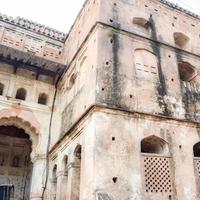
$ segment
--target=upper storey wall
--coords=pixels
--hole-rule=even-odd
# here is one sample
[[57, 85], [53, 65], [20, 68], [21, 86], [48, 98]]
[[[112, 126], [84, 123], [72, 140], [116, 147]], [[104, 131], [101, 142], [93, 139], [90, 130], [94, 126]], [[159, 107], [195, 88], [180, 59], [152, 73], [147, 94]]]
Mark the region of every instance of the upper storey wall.
[[88, 35], [97, 22], [105, 23], [113, 27], [127, 31], [131, 33], [140, 35], [140, 36], [159, 41], [162, 43], [172, 46], [178, 49], [182, 49], [198, 55], [200, 48], [197, 44], [200, 39], [199, 35], [200, 33], [199, 19], [163, 3], [158, 0], [87, 0], [84, 5], [77, 18], [69, 33], [65, 43], [65, 63], [69, 64], [85, 40], [87, 39]]
[[97, 71], [96, 70], [98, 51], [97, 53], [98, 45], [98, 31], [95, 29], [88, 39], [84, 44], [71, 63], [67, 71], [63, 76], [58, 85], [59, 91], [58, 90], [59, 108], [60, 112], [59, 116], [62, 124], [61, 131], [61, 136], [63, 136], [84, 114], [89, 108], [95, 104], [96, 82]]
[[200, 41], [199, 32], [200, 34], [200, 28], [199, 24], [200, 20], [185, 13], [171, 7], [157, 0], [112, 0], [108, 1], [106, 0], [102, 0], [101, 3], [100, 13], [100, 17], [99, 21], [108, 24], [117, 28], [122, 29], [131, 33], [140, 35], [148, 38], [152, 40], [156, 40], [171, 46], [191, 52], [199, 55], [200, 48], [197, 41]]
[[64, 34], [61, 38], [61, 33], [57, 32], [52, 29], [47, 28], [38, 24], [33, 23], [27, 20], [21, 19], [22, 18], [16, 19], [12, 19], [5, 16], [0, 15], [0, 44], [6, 46], [25, 52], [29, 53], [33, 55], [41, 57], [47, 60], [49, 60], [58, 63], [63, 63], [63, 42]]
[[84, 5], [77, 18], [69, 33], [69, 34], [65, 43], [65, 64], [67, 64], [68, 65], [72, 60], [79, 50], [79, 49], [88, 36], [92, 28], [96, 23], [97, 20], [98, 22], [99, 10], [99, 4], [100, 0], [87, 0]]

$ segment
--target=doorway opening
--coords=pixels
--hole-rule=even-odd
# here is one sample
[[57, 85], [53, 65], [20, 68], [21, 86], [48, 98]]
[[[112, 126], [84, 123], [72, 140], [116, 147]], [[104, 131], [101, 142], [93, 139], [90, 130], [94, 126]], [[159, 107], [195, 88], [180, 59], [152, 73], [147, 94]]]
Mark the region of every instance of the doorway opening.
[[0, 126], [0, 199], [7, 200], [28, 200], [30, 195], [30, 187], [32, 172], [32, 165], [30, 157], [32, 143], [28, 134], [26, 134], [24, 130], [13, 126]]

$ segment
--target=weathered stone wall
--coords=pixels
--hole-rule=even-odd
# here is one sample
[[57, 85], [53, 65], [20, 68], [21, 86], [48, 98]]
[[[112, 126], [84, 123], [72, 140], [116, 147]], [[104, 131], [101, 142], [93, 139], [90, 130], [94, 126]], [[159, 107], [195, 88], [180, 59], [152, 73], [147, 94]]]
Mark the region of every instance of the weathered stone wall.
[[61, 137], [74, 125], [76, 121], [80, 119], [83, 114], [92, 106], [95, 104], [96, 77], [97, 75], [96, 67], [97, 59], [97, 55], [98, 39], [98, 34], [95, 30], [89, 37], [87, 41], [82, 48], [80, 52], [78, 52], [76, 56], [73, 60], [68, 69], [62, 78], [58, 86], [59, 90], [58, 89], [59, 103], [59, 108], [61, 119], [62, 124], [61, 133]]
[[[199, 198], [198, 179], [197, 169], [195, 164], [195, 160], [193, 156], [193, 147], [199, 140], [199, 129], [197, 125], [183, 121], [167, 120], [165, 118], [155, 117], [143, 114], [132, 114], [121, 111], [115, 111], [111, 109], [104, 109], [96, 108], [94, 113], [92, 110], [73, 131], [61, 141], [57, 145], [51, 153], [52, 165], [50, 169], [50, 175], [52, 172], [53, 166], [57, 164], [57, 180], [56, 193], [59, 197], [59, 192], [64, 186], [67, 196], [74, 193], [73, 184], [79, 180], [72, 172], [71, 163], [75, 156], [74, 152], [78, 144], [82, 145], [81, 158], [80, 199], [99, 199], [95, 196], [118, 200], [123, 199], [139, 199], [143, 200], [150, 199], [183, 199], [190, 200]], [[150, 137], [155, 138], [159, 138], [167, 143], [167, 148], [166, 154], [162, 155], [150, 154], [146, 155], [141, 152], [141, 144], [143, 140]], [[164, 182], [161, 183], [162, 189], [158, 188], [157, 176], [150, 178], [152, 188], [159, 189], [160, 192], [147, 192], [145, 174], [144, 158], [154, 159], [154, 163], [150, 163], [150, 166], [155, 166], [152, 170], [161, 176]], [[67, 166], [68, 173], [67, 182], [66, 186], [59, 182], [60, 172], [63, 172], [63, 161], [66, 155], [68, 158]], [[160, 162], [168, 160], [169, 164], [165, 164], [158, 170], [156, 170], [160, 165], [154, 164], [159, 158]], [[49, 188], [53, 186], [49, 181]], [[71, 199], [75, 199], [72, 194]], [[167, 177], [169, 173], [170, 177]]]
[[89, 35], [90, 35], [91, 29], [93, 29], [95, 25], [99, 18], [99, 9], [100, 1], [98, 0], [87, 0], [84, 5], [76, 19], [73, 25], [70, 30], [65, 43], [64, 48], [65, 46], [64, 51], [65, 62], [68, 66], [71, 63], [74, 57], [80, 50], [81, 45], [85, 42]]
[[[54, 188], [54, 193], [59, 199], [64, 186], [61, 180], [67, 180], [66, 195], [68, 199], [74, 200], [78, 198], [82, 200], [96, 199], [113, 200], [130, 199], [145, 200], [149, 199], [178, 200], [199, 200], [199, 173], [196, 165], [199, 161], [194, 155], [193, 148], [199, 141], [199, 73], [199, 48], [197, 42], [199, 38], [199, 19], [195, 18], [156, 0], [128, 0], [102, 1], [87, 1], [70, 32], [65, 44], [65, 59], [68, 67], [59, 84], [59, 112], [62, 113], [61, 128], [62, 139], [57, 142], [50, 153], [51, 164], [50, 173], [56, 168], [56, 182], [49, 182], [48, 188]], [[163, 152], [155, 154], [142, 152], [142, 142], [146, 140], [154, 143], [158, 143]], [[71, 162], [76, 156], [76, 146], [81, 144], [81, 169]], [[68, 176], [63, 176], [63, 158], [67, 155], [68, 159], [67, 166]], [[88, 23], [82, 22], [85, 18], [90, 19]], [[80, 180], [80, 190], [77, 186]], [[89, 11], [85, 12], [88, 5]]]
[[[41, 198], [42, 192], [44, 186], [46, 174], [46, 153], [48, 144], [50, 119], [51, 114], [52, 106], [55, 90], [55, 86], [41, 81], [35, 80], [31, 77], [31, 72], [28, 73], [26, 70], [20, 71], [20, 74], [17, 70], [16, 74], [11, 74], [13, 67], [8, 65], [5, 68], [5, 64], [1, 64], [0, 71], [1, 84], [3, 84], [3, 88], [2, 92], [0, 96], [0, 125], [7, 126], [15, 126], [24, 129], [27, 134], [29, 135], [32, 142], [31, 156], [31, 160], [33, 164], [33, 173], [31, 177], [32, 182], [31, 191], [31, 199]], [[25, 100], [17, 99], [16, 96], [17, 90], [21, 88], [26, 89], [26, 96]], [[59, 131], [61, 127], [55, 126], [51, 127], [52, 134], [55, 138], [60, 135]], [[38, 103], [39, 96], [43, 93], [47, 95], [47, 100], [45, 105]], [[15, 195], [19, 195], [19, 198], [22, 198], [23, 191], [20, 187], [20, 195], [18, 191]], [[20, 181], [18, 177], [14, 177], [10, 183], [14, 183], [15, 179]], [[5, 179], [1, 179], [3, 184], [8, 184]], [[56, 104], [54, 112], [56, 112], [58, 109]], [[24, 172], [25, 173], [23, 169], [21, 169], [20, 173]], [[27, 191], [27, 195], [30, 195], [29, 191]], [[27, 153], [26, 149], [23, 153]], [[10, 66], [10, 71], [8, 70]]]
[[[143, 115], [129, 115], [122, 112], [109, 111], [107, 112], [99, 112], [95, 114], [95, 133], [94, 146], [95, 146], [93, 158], [94, 158], [95, 179], [95, 191], [101, 191], [109, 195], [111, 199], [160, 199], [169, 199], [169, 195], [166, 195], [164, 189], [162, 193], [147, 193], [144, 180], [143, 155], [141, 152], [141, 141], [145, 138], [152, 136], [155, 136], [161, 138], [167, 142], [169, 148], [169, 152], [168, 156], [171, 157], [171, 174], [172, 172], [171, 182], [173, 189], [173, 193], [171, 199], [197, 199], [197, 185], [195, 181], [195, 167], [193, 159], [193, 147], [199, 140], [198, 128], [194, 125], [183, 122], [171, 121], [165, 119], [150, 117]], [[150, 178], [152, 188], [159, 184], [156, 180], [157, 176], [153, 182]], [[166, 182], [162, 184], [163, 188], [168, 187]], [[115, 183], [113, 178], [117, 178]], [[162, 169], [166, 169], [164, 165]], [[152, 162], [151, 165], [155, 165]]]
[[[159, 45], [155, 42], [151, 42], [147, 39], [142, 38], [132, 35], [109, 29], [104, 26], [99, 29], [100, 33], [98, 55], [98, 72], [97, 83], [98, 87], [97, 94], [97, 100], [98, 104], [106, 104], [109, 106], [125, 110], [141, 112], [158, 115], [163, 115], [174, 118], [187, 119], [194, 121], [199, 121], [199, 82], [185, 82], [180, 79], [178, 63], [185, 60], [195, 66], [199, 74], [198, 56], [185, 53], [181, 54], [174, 51], [174, 49], [164, 45]], [[104, 47], [105, 51], [101, 51]], [[179, 56], [183, 56], [180, 59]]]

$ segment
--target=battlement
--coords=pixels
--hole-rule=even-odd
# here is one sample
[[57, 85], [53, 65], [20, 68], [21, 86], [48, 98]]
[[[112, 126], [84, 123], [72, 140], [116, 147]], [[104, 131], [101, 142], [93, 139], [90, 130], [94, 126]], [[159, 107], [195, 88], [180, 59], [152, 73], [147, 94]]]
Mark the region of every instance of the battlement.
[[61, 41], [59, 42], [64, 42], [65, 39], [67, 35], [64, 33], [57, 30], [38, 23], [21, 17], [14, 18], [10, 16], [5, 15], [0, 13], [0, 21], [3, 22], [8, 23], [13, 25], [24, 29], [27, 30], [34, 32], [53, 39], [56, 40]]

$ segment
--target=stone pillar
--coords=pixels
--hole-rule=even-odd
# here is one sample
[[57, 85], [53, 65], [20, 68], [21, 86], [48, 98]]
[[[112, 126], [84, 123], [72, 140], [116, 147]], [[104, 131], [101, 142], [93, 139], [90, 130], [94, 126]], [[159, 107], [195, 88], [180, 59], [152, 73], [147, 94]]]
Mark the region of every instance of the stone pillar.
[[45, 178], [45, 172], [46, 160], [45, 156], [38, 156], [33, 159], [32, 158], [33, 166], [33, 170], [31, 184], [30, 196], [30, 200], [42, 200], [42, 196], [44, 184]]
[[68, 176], [67, 187], [67, 191], [66, 200], [79, 200], [80, 190], [80, 164], [74, 163], [70, 163], [68, 167]]
[[67, 188], [67, 178], [68, 180], [67, 172], [63, 171], [59, 171], [57, 174], [57, 187], [56, 196], [56, 200], [66, 200]]

